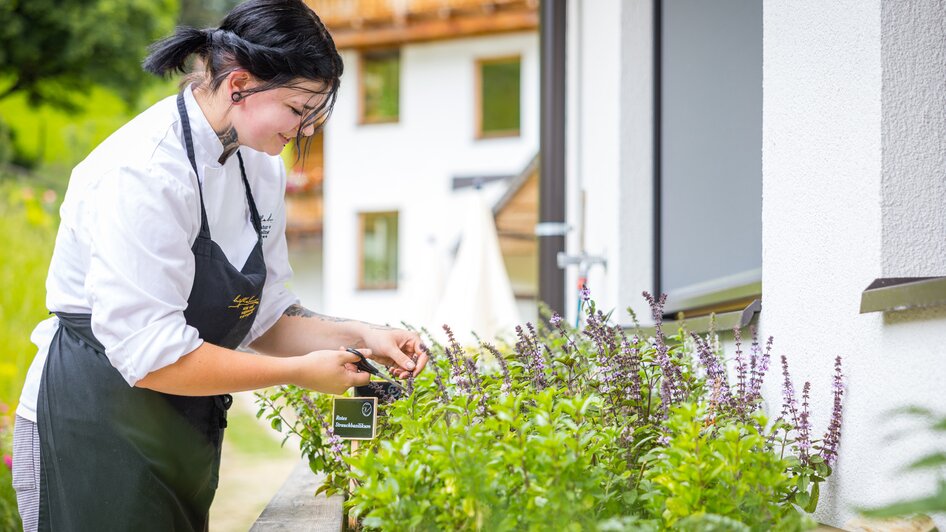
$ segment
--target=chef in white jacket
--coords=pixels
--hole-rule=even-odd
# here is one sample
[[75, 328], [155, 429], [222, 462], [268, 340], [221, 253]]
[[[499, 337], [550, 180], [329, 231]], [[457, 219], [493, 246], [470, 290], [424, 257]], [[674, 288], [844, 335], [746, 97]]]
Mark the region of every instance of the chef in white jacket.
[[61, 210], [61, 222], [47, 280], [47, 307], [54, 314], [32, 332], [38, 352], [28, 374], [17, 413], [14, 438], [14, 485], [25, 530], [205, 530], [216, 483], [229, 393], [289, 383], [331, 394], [368, 381], [344, 347], [356, 347], [401, 377], [419, 373], [428, 359], [416, 333], [316, 314], [303, 307], [285, 285], [291, 276], [285, 240], [285, 169], [279, 156], [285, 145], [312, 134], [331, 112], [342, 71], [341, 59], [328, 32], [315, 13], [300, 0], [250, 0], [238, 6], [214, 29], [179, 28], [174, 35], [154, 45], [143, 67], [159, 75], [183, 68], [193, 55], [199, 68], [187, 78], [179, 95], [161, 101], [115, 132], [74, 169]]

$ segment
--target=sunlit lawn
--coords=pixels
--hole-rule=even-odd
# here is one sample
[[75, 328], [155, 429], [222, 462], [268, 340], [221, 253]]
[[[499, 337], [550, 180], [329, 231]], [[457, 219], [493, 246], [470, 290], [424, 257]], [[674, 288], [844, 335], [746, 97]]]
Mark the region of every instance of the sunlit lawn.
[[272, 497], [287, 478], [300, 459], [297, 445], [290, 440], [283, 449], [280, 445], [279, 435], [264, 423], [255, 418], [252, 412], [252, 394], [246, 393], [236, 395], [233, 407], [229, 411], [220, 475], [220, 484], [211, 509], [211, 530], [218, 532], [243, 532], [249, 529]]

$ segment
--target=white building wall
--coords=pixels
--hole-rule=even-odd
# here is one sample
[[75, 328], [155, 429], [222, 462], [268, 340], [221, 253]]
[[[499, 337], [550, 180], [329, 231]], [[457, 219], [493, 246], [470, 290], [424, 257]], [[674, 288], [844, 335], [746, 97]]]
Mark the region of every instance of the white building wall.
[[946, 61], [946, 5], [937, 0], [917, 0], [908, 2], [885, 1], [882, 8], [883, 108], [883, 144], [882, 148], [883, 182], [883, 270], [886, 277], [946, 275], [946, 217], [943, 213], [946, 205], [946, 84], [944, 76]]
[[614, 227], [618, 232], [618, 241], [620, 248], [620, 262], [612, 271], [618, 276], [616, 296], [622, 324], [628, 323], [625, 309], [631, 306], [641, 321], [650, 322], [650, 310], [640, 292], [654, 290], [654, 262], [653, 257], [655, 220], [654, 211], [654, 78], [654, 2], [647, 0], [635, 0], [622, 3], [621, 61], [620, 144], [620, 169], [617, 216]]
[[[766, 0], [763, 12], [763, 301], [760, 326], [762, 336], [775, 336], [775, 355], [787, 354], [798, 391], [805, 380], [812, 381], [813, 424], [818, 435], [825, 430], [831, 410], [831, 382], [834, 356], [843, 356], [847, 385], [839, 464], [823, 490], [817, 520], [841, 527], [862, 507], [874, 506], [933, 490], [932, 478], [900, 472], [902, 466], [943, 443], [926, 432], [892, 442], [887, 437], [904, 424], [890, 418], [890, 410], [910, 404], [942, 409], [946, 403], [946, 362], [946, 310], [859, 314], [861, 293], [876, 277], [946, 275], [946, 103], [946, 14], [941, 3], [931, 1], [861, 0], [785, 2]], [[587, 190], [589, 249], [608, 253], [609, 265], [603, 279], [592, 276], [593, 295], [608, 307], [645, 309], [638, 293], [652, 286], [653, 72], [653, 1], [629, 0], [622, 2], [569, 2], [569, 222], [577, 221], [577, 196], [583, 187]], [[777, 358], [767, 378], [765, 394], [773, 414], [781, 407], [781, 381]], [[619, 53], [603, 47], [614, 45], [612, 20], [620, 20]], [[592, 70], [609, 70], [616, 60], [621, 72], [616, 80]], [[601, 83], [618, 83], [618, 94], [601, 89]], [[577, 251], [577, 234], [567, 239], [569, 252]], [[575, 275], [569, 275], [566, 288], [570, 293]], [[601, 114], [607, 108], [618, 123]], [[618, 131], [616, 144], [608, 135]]]
[[[424, 261], [436, 260], [435, 255], [454, 245], [461, 221], [461, 204], [451, 191], [451, 179], [456, 176], [518, 174], [538, 151], [538, 36], [535, 31], [407, 45], [401, 48], [400, 119], [396, 124], [358, 125], [358, 55], [351, 51], [342, 52], [346, 70], [325, 138], [324, 312], [376, 322], [415, 321], [419, 315], [415, 302], [430, 299], [418, 294], [424, 287]], [[477, 140], [475, 136], [475, 91], [477, 59], [521, 55], [521, 133], [520, 137]], [[358, 259], [358, 211], [399, 210], [399, 289], [380, 291], [357, 291]], [[436, 240], [436, 249], [427, 242], [432, 238]]]
[[[943, 60], [924, 56], [921, 43], [937, 40], [941, 50], [943, 16], [928, 3], [913, 3], [917, 21], [933, 16], [935, 23], [914, 24], [897, 15], [881, 16], [893, 9], [908, 17], [911, 9], [892, 0], [850, 0], [835, 2], [766, 2], [764, 12], [763, 214], [763, 334], [775, 336], [778, 352], [788, 354], [797, 381], [812, 380], [815, 427], [825, 428], [830, 410], [830, 364], [835, 355], [843, 356], [848, 385], [839, 463], [824, 491], [816, 518], [839, 527], [854, 515], [855, 507], [873, 506], [933, 489], [929, 478], [899, 474], [898, 469], [935, 444], [928, 433], [894, 444], [885, 439], [895, 427], [888, 412], [906, 404], [941, 408], [946, 402], [942, 345], [946, 345], [946, 312], [858, 313], [861, 293], [872, 280], [892, 272], [905, 275], [944, 274], [942, 244], [946, 236], [942, 221], [929, 221], [920, 239], [911, 223], [931, 213], [927, 192], [936, 191], [942, 213], [942, 140], [946, 127], [942, 119]], [[778, 405], [778, 379], [769, 379], [767, 396]], [[937, 170], [938, 188], [928, 178]], [[886, 45], [897, 40], [896, 52]]]
[[[620, 206], [618, 202], [621, 153], [620, 116], [622, 102], [621, 51], [621, 2], [617, 0], [600, 0], [593, 2], [569, 2], [567, 17], [568, 45], [567, 74], [568, 78], [567, 95], [566, 220], [573, 229], [566, 237], [566, 252], [574, 256], [582, 252], [607, 258], [607, 270], [598, 264], [589, 270], [588, 284], [599, 307], [606, 310], [619, 306], [616, 298], [621, 277], [612, 273], [619, 271], [622, 259], [620, 234], [614, 230]], [[577, 290], [578, 268], [573, 266], [566, 270], [566, 318], [574, 324], [577, 307]]]

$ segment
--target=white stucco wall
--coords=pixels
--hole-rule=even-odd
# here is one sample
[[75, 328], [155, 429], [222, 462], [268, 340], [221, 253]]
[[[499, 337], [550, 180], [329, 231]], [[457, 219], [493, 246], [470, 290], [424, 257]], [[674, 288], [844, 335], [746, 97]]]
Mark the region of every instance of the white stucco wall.
[[[619, 182], [621, 153], [620, 114], [622, 106], [621, 31], [621, 2], [617, 0], [600, 0], [593, 2], [570, 2], [567, 16], [568, 48], [567, 66], [568, 76], [567, 95], [566, 220], [574, 229], [566, 236], [566, 252], [574, 255], [582, 252], [607, 258], [607, 270], [598, 264], [589, 270], [588, 284], [599, 307], [605, 309], [620, 307], [617, 298], [620, 276], [613, 274], [622, 267], [621, 236], [615, 229], [620, 205], [615, 200], [619, 195]], [[566, 318], [573, 324], [576, 312], [578, 268], [572, 265], [566, 271]]]
[[[812, 419], [818, 436], [826, 429], [831, 409], [831, 383], [834, 357], [841, 354], [848, 383], [839, 463], [823, 490], [817, 520], [841, 527], [862, 507], [876, 506], [933, 490], [933, 478], [900, 472], [903, 465], [946, 443], [923, 431], [896, 442], [887, 438], [905, 423], [888, 415], [892, 409], [910, 404], [946, 410], [946, 310], [859, 314], [861, 293], [878, 277], [946, 275], [946, 54], [946, 14], [941, 3], [932, 1], [858, 0], [785, 2], [766, 0], [763, 12], [763, 302], [761, 336], [775, 336], [775, 355], [787, 354], [797, 390], [807, 380], [812, 382]], [[579, 192], [586, 190], [588, 250], [608, 254], [609, 264], [603, 278], [591, 277], [596, 298], [621, 311], [628, 303], [643, 311], [639, 293], [652, 285], [652, 182], [653, 176], [652, 1], [632, 0], [621, 2], [569, 3], [569, 222], [577, 226]], [[781, 404], [780, 367], [776, 358], [764, 388], [770, 412], [777, 414]], [[566, 240], [570, 253], [579, 250], [575, 232]], [[603, 86], [617, 82], [617, 94]]]
[[[775, 335], [776, 354], [787, 353], [798, 388], [803, 380], [812, 380], [815, 428], [824, 430], [830, 410], [830, 383], [832, 358], [842, 355], [848, 384], [840, 458], [834, 475], [826, 485], [816, 517], [823, 522], [841, 527], [859, 506], [872, 506], [933, 489], [929, 478], [901, 475], [897, 469], [936, 443], [928, 435], [893, 444], [883, 438], [895, 428], [887, 413], [895, 407], [912, 404], [942, 408], [946, 401], [944, 351], [946, 326], [945, 313], [858, 314], [861, 292], [873, 280], [891, 271], [917, 276], [926, 264], [942, 273], [942, 242], [946, 237], [941, 221], [924, 224], [931, 229], [921, 238], [909, 238], [904, 226], [922, 218], [927, 192], [938, 190], [928, 182], [917, 186], [915, 179], [936, 171], [930, 169], [942, 156], [942, 98], [915, 106], [910, 96], [889, 109], [888, 91], [911, 87], [930, 98], [942, 92], [943, 66], [937, 58], [923, 58], [917, 45], [941, 37], [935, 24], [916, 24], [893, 29], [882, 12], [896, 3], [891, 0], [849, 0], [835, 2], [766, 2], [764, 10], [763, 196], [763, 335]], [[921, 32], [897, 43], [898, 51], [882, 49], [892, 30]], [[769, 379], [766, 392], [772, 403], [780, 404], [778, 379]], [[925, 70], [936, 60], [936, 74], [913, 77], [910, 70]], [[939, 244], [927, 247], [927, 242], [939, 238]]]
[[650, 310], [640, 292], [654, 290], [654, 265], [653, 254], [655, 218], [653, 212], [654, 178], [654, 27], [654, 3], [649, 0], [634, 0], [622, 3], [621, 60], [620, 155], [620, 173], [616, 227], [618, 231], [621, 261], [613, 271], [618, 275], [617, 286], [618, 307], [622, 314], [621, 324], [629, 323], [625, 308], [631, 306], [641, 321], [650, 322]]
[[[400, 119], [396, 124], [358, 125], [357, 53], [349, 51], [342, 53], [346, 68], [336, 106], [325, 136], [325, 183], [324, 312], [372, 321], [396, 323], [415, 320], [415, 304], [426, 280], [419, 278], [436, 249], [427, 242], [432, 237], [441, 252], [454, 245], [462, 214], [450, 190], [452, 176], [517, 174], [525, 167], [538, 151], [538, 33], [525, 32], [403, 46], [401, 52]], [[477, 59], [521, 55], [521, 133], [520, 137], [475, 140], [475, 67]], [[375, 210], [399, 210], [399, 289], [389, 291], [357, 291], [357, 212]]]
[[886, 277], [946, 275], [946, 216], [943, 211], [946, 204], [946, 78], [943, 66], [946, 62], [946, 5], [936, 0], [916, 0], [908, 2], [884, 1], [882, 11], [883, 107], [882, 185], [883, 209], [883, 270]]

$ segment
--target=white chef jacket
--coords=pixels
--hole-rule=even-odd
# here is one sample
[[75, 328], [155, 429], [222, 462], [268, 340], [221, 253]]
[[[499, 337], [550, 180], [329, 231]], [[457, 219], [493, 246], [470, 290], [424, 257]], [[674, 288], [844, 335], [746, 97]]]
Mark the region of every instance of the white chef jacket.
[[[194, 257], [191, 248], [200, 230], [200, 207], [197, 180], [186, 153], [175, 95], [156, 103], [110, 136], [73, 170], [60, 212], [61, 221], [47, 279], [47, 308], [51, 311], [91, 314], [92, 331], [105, 348], [106, 356], [130, 386], [153, 371], [171, 364], [203, 344], [197, 330], [186, 323], [183, 315], [194, 279]], [[241, 269], [257, 241], [236, 155], [222, 165], [217, 162], [224, 148], [188, 88], [184, 90], [211, 235], [233, 265]], [[243, 345], [249, 344], [268, 330], [297, 298], [285, 287], [291, 276], [285, 237], [285, 168], [281, 158], [241, 147], [247, 176], [262, 221], [263, 251], [268, 275], [255, 321]], [[37, 397], [49, 346], [58, 326], [58, 318], [52, 317], [40, 323], [30, 336], [38, 351], [28, 373], [16, 414], [35, 422]]]

